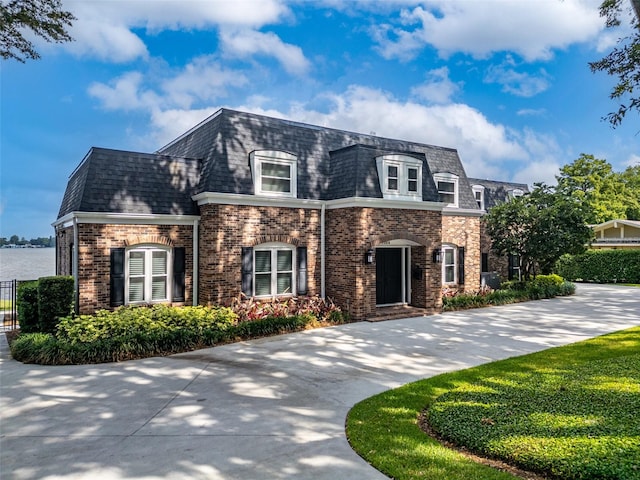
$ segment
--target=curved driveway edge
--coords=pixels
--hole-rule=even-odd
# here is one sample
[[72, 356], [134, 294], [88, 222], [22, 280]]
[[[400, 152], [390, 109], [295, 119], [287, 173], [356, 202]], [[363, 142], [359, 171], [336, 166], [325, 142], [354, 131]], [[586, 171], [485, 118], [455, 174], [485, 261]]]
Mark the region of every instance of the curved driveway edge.
[[0, 336], [0, 478], [6, 479], [282, 479], [385, 479], [349, 448], [344, 431], [345, 416], [356, 402], [372, 395], [421, 378], [573, 342], [640, 324], [640, 288], [579, 284], [576, 296], [378, 323], [356, 323], [222, 346], [168, 357], [88, 366], [52, 367], [24, 365], [9, 358], [4, 336]]

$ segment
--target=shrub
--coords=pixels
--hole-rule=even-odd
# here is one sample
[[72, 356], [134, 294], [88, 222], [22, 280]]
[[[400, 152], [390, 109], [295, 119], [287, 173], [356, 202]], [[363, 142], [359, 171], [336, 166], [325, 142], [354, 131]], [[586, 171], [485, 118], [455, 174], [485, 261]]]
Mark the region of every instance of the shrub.
[[52, 276], [50, 277], [43, 277], [38, 280], [37, 288], [38, 294], [38, 307], [39, 327], [40, 331], [47, 333], [54, 333], [59, 318], [69, 315], [72, 311], [73, 303], [74, 281], [72, 276]]
[[589, 250], [581, 255], [563, 255], [556, 264], [556, 272], [571, 281], [579, 280], [588, 282], [605, 283], [640, 283], [640, 250]]
[[38, 282], [36, 281], [20, 282], [17, 291], [17, 306], [18, 320], [21, 332], [27, 333], [39, 331], [38, 304]]
[[286, 317], [302, 315], [310, 315], [314, 317], [319, 321], [323, 321], [331, 323], [341, 323], [347, 320], [346, 316], [336, 304], [329, 298], [323, 299], [318, 296], [294, 297], [283, 300], [267, 301], [259, 300], [241, 295], [232, 302], [231, 307], [240, 322], [252, 321], [269, 317]]

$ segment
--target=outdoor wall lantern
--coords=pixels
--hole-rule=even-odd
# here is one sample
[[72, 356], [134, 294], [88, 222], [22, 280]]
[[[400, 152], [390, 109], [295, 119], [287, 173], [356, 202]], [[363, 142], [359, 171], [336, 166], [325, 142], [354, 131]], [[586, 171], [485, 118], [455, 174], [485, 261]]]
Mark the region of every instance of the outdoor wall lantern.
[[432, 259], [433, 263], [440, 263], [441, 261], [441, 250], [439, 249], [434, 249], [432, 253]]
[[365, 254], [365, 264], [372, 264], [374, 261], [374, 249], [371, 248], [367, 250]]

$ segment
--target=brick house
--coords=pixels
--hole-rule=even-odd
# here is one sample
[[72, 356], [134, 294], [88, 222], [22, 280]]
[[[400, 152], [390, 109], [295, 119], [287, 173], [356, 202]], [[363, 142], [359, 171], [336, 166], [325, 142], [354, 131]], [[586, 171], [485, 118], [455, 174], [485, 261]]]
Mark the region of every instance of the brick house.
[[[507, 197], [507, 191], [527, 190], [525, 185], [467, 179], [457, 150], [310, 125], [225, 109], [221, 110], [153, 154], [92, 148], [70, 177], [55, 226], [57, 243], [56, 273], [73, 275], [76, 280], [77, 310], [82, 313], [129, 304], [164, 302], [179, 304], [228, 304], [241, 294], [262, 299], [301, 295], [329, 296], [356, 319], [374, 318], [392, 306], [409, 306], [423, 314], [440, 311], [442, 285], [464, 291], [478, 289], [482, 270], [489, 265], [488, 239], [483, 239], [481, 216], [490, 205]], [[494, 259], [496, 270], [501, 259]]]

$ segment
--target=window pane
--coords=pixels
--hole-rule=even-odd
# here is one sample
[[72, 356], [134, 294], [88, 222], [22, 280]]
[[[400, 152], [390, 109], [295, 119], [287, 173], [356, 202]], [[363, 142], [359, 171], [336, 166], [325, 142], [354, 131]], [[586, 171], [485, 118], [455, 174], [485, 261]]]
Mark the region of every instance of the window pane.
[[455, 186], [453, 182], [438, 181], [438, 191], [444, 193], [454, 193], [455, 191]]
[[285, 294], [292, 293], [292, 273], [278, 273], [277, 278], [277, 294]]
[[152, 275], [167, 275], [167, 251], [152, 251]]
[[131, 251], [129, 257], [129, 276], [139, 276], [144, 275], [145, 271], [145, 252], [141, 251]]
[[453, 283], [455, 280], [454, 272], [455, 274], [454, 266], [448, 266], [446, 267], [445, 268], [445, 282], [449, 283]]
[[417, 169], [413, 168], [409, 168], [408, 171], [408, 178], [411, 180], [417, 180]]
[[131, 278], [129, 282], [129, 302], [140, 302], [144, 301], [144, 276], [139, 278]]
[[455, 201], [455, 196], [452, 194], [445, 194], [441, 193], [440, 196], [440, 201], [444, 203], [451, 204], [453, 204]]
[[411, 192], [417, 192], [417, 180], [409, 180], [408, 183], [408, 191]]
[[392, 177], [397, 178], [398, 176], [398, 167], [396, 166], [388, 166], [388, 177]]
[[271, 251], [255, 251], [255, 268], [257, 273], [265, 273], [271, 271]]
[[290, 178], [290, 166], [288, 165], [277, 164], [262, 162], [262, 176], [283, 178], [287, 179]]
[[255, 296], [271, 295], [271, 274], [255, 274]]
[[291, 183], [289, 179], [283, 179], [263, 177], [262, 180], [262, 190], [270, 192], [291, 192]]
[[292, 250], [283, 250], [277, 252], [277, 269], [279, 272], [284, 271], [292, 271]]
[[167, 282], [166, 277], [154, 277], [152, 281], [152, 300], [163, 300], [167, 298], [166, 290]]
[[449, 248], [445, 250], [445, 263], [446, 265], [450, 265], [454, 263], [454, 250]]
[[391, 190], [397, 190], [398, 188], [398, 182], [397, 178], [389, 178], [388, 181], [388, 189]]

